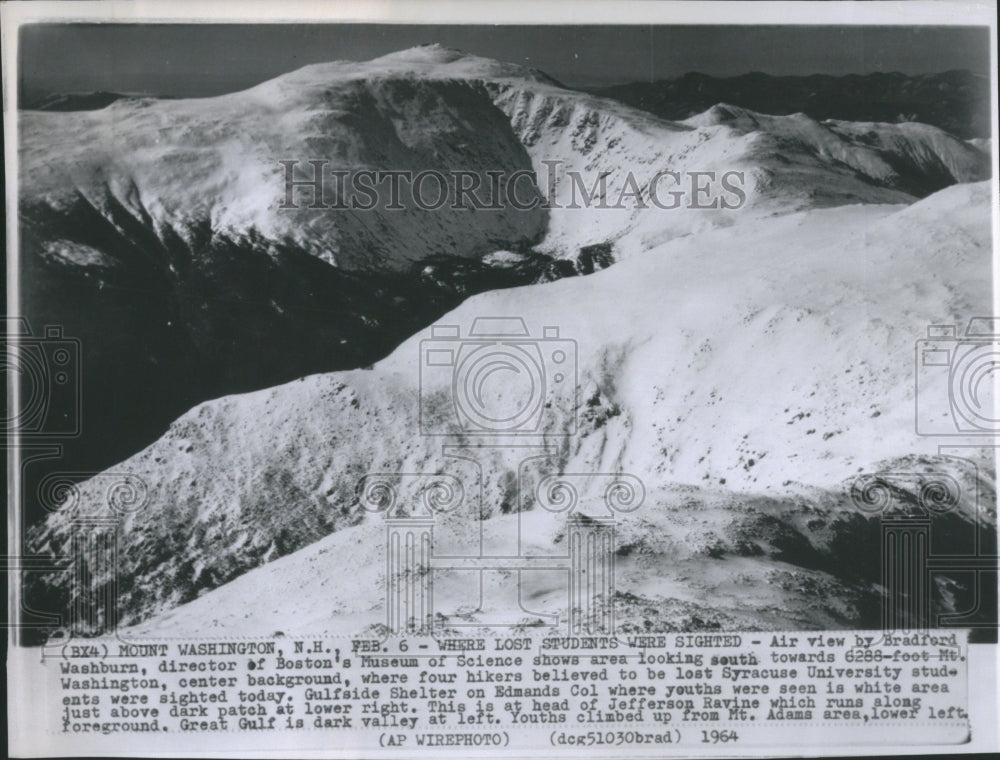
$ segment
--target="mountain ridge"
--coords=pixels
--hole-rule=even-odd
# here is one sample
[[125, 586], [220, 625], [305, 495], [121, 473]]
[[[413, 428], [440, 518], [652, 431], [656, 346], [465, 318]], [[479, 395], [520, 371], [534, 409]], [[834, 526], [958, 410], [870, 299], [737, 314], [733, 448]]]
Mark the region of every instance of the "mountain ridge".
[[[944, 157], [925, 178], [926, 159], [914, 160], [906, 142], [872, 147], [867, 137], [811, 126], [858, 159], [853, 168], [830, 161], [814, 138], [786, 120], [770, 119], [786, 133], [781, 139], [723, 124], [703, 126], [667, 121], [594, 95], [572, 91], [533, 71], [436, 47], [404, 51], [368, 63], [314, 64], [238, 93], [203, 99], [121, 99], [98, 111], [22, 112], [20, 224], [25, 285], [24, 312], [36, 330], [53, 323], [83, 341], [88, 417], [83, 438], [67, 442], [66, 466], [83, 470], [105, 467], [155, 439], [175, 417], [203, 399], [280, 383], [305, 374], [367, 364], [381, 357], [410, 330], [421, 327], [477, 289], [572, 273], [583, 250], [606, 250], [608, 261], [662, 241], [748, 218], [823, 205], [906, 202], [951, 182], [977, 179], [984, 169], [974, 166], [975, 148], [939, 135], [929, 145]], [[536, 172], [541, 186], [525, 195], [567, 207], [606, 170], [606, 196], [612, 200], [627, 190], [630, 171], [643, 185], [639, 202], [622, 209], [451, 210], [422, 211], [279, 209], [285, 197], [282, 159], [296, 160], [300, 172], [313, 157], [342, 169]], [[650, 207], [647, 184], [662, 170], [745, 173], [746, 204], [738, 211]], [[519, 276], [436, 277], [408, 297], [402, 283], [431, 262], [451, 261], [457, 273], [500, 249], [530, 254], [538, 269]], [[238, 319], [227, 313], [234, 302], [243, 302]], [[552, 158], [559, 162], [550, 180], [544, 175]], [[392, 327], [392, 303], [404, 298]]]
[[[803, 522], [796, 549], [774, 549], [790, 565], [823, 555], [823, 583], [845, 583], [870, 601], [834, 624], [855, 626], [872, 620], [876, 576], [849, 582], [850, 562], [825, 545], [831, 536], [862, 529], [867, 541], [879, 531], [876, 516], [859, 514], [847, 492], [857, 473], [883, 471], [893, 461], [921, 449], [913, 430], [912, 346], [928, 316], [958, 322], [970, 304], [989, 303], [989, 188], [983, 183], [952, 187], [913, 206], [856, 206], [812, 210], [665, 242], [591, 276], [480, 294], [443, 319], [447, 324], [470, 325], [473, 315], [518, 315], [539, 335], [542, 325], [559, 325], [561, 337], [577, 340], [579, 401], [575, 407], [554, 407], [542, 422], [551, 452], [535, 464], [541, 473], [633, 473], [650, 493], [680, 485], [770, 500], [779, 523], [795, 512]], [[286, 385], [200, 404], [175, 422], [162, 439], [114, 469], [146, 480], [150, 500], [122, 522], [123, 622], [133, 624], [183, 605], [255, 568], [324, 539], [378, 521], [358, 504], [358, 482], [367, 473], [446, 473], [473, 484], [468, 466], [443, 455], [439, 439], [419, 435], [425, 424], [442, 427], [453, 446], [475, 445], [475, 437], [461, 431], [446, 401], [452, 385], [421, 380], [419, 342], [429, 338], [423, 330], [371, 369], [312, 376]], [[481, 513], [451, 520], [457, 531], [481, 521], [499, 526], [521, 503], [519, 450], [499, 448], [484, 455]], [[708, 547], [725, 537], [719, 563], [764, 529], [727, 508], [722, 522], [693, 529]], [[73, 514], [56, 512], [31, 539], [36, 551], [59, 553], [71, 534]], [[980, 529], [975, 495], [988, 474], [962, 493], [959, 510], [946, 519]], [[100, 479], [79, 485], [79, 513], [88, 515], [107, 508]], [[37, 595], [69, 593], [68, 579], [56, 577], [33, 589]], [[509, 407], [523, 386], [494, 388], [500, 406]], [[652, 498], [647, 507], [655, 524], [673, 500]], [[399, 503], [419, 502], [417, 491], [402, 478]], [[575, 305], [597, 302], [615, 293], [615, 306], [600, 312]], [[945, 464], [931, 456], [920, 465], [925, 472], [941, 471]], [[582, 502], [599, 496], [597, 483], [579, 489]], [[362, 606], [378, 604], [377, 586], [358, 599]], [[570, 414], [579, 417], [575, 435], [565, 437]], [[805, 347], [815, 347], [808, 361], [792, 362]], [[762, 609], [743, 613], [766, 624]], [[963, 272], [962, 278], [943, 280], [941, 273]], [[355, 541], [356, 532], [326, 542]]]
[[801, 111], [818, 120], [833, 118], [851, 120], [893, 122], [902, 114], [909, 120], [932, 124], [965, 139], [990, 137], [990, 78], [967, 70], [949, 70], [933, 74], [909, 75], [897, 72], [874, 72], [869, 74], [785, 76], [755, 72], [733, 77], [718, 77], [697, 73], [651, 82], [635, 82], [597, 88], [593, 91], [670, 119], [688, 118], [718, 102], [729, 102], [766, 113], [785, 114]]
[[[185, 604], [259, 566], [365, 521], [354, 488], [366, 471], [440, 471], [438, 443], [419, 436], [422, 393], [431, 394], [436, 422], [467, 443], [448, 415], [448, 387], [419, 386], [418, 345], [429, 324], [443, 317], [468, 326], [476, 312], [525, 318], [534, 337], [554, 323], [580, 347], [579, 436], [568, 438], [569, 418], [546, 414], [542, 431], [557, 438], [547, 462], [556, 472], [637, 470], [653, 490], [684, 484], [785, 498], [792, 480], [829, 494], [855, 469], [900, 457], [912, 451], [912, 385], [902, 379], [924, 319], [962, 320], [969, 305], [988, 303], [988, 195], [989, 156], [934, 126], [820, 121], [716, 105], [685, 121], [669, 121], [595, 95], [571, 91], [522, 69], [438, 49], [405, 52], [366, 64], [316, 64], [241, 92], [210, 99], [118, 101], [98, 112], [23, 113], [21, 227], [28, 314], [34, 325], [57, 324], [83, 340], [89, 429], [77, 444], [98, 451], [102, 435], [117, 437], [98, 466], [55, 465], [85, 471], [120, 468], [148, 482], [150, 502], [123, 521], [123, 622], [134, 623]], [[442, 214], [302, 208], [281, 216], [281, 159], [318, 157], [346, 169], [462, 169], [542, 172], [555, 159], [554, 185], [539, 181], [534, 209], [491, 212], [450, 209]], [[645, 184], [630, 207], [600, 205], [664, 170], [690, 175], [742, 172], [744, 201], [738, 208], [656, 207]], [[517, 463], [498, 453], [483, 484], [489, 518], [504, 519], [514, 506]], [[70, 517], [57, 506], [29, 535], [35, 551], [58, 554], [66, 547]], [[59, 573], [30, 585], [29, 598], [72, 604], [69, 579]], [[606, 182], [591, 208], [573, 208], [574, 176]], [[100, 477], [77, 485], [82, 510], [101, 510], [106, 502]], [[900, 298], [885, 304], [880, 281], [898, 283]], [[812, 363], [799, 361], [802, 345], [824, 347]], [[796, 409], [773, 406], [772, 392], [795, 400]], [[940, 270], [947, 262], [962, 276], [945, 283]], [[147, 427], [129, 435], [133, 417]], [[784, 363], [796, 372], [773, 376]]]

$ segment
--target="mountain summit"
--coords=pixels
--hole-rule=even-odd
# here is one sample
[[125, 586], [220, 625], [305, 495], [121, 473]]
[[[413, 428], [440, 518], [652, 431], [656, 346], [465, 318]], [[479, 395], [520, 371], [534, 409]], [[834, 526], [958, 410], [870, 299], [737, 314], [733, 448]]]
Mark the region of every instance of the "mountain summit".
[[[67, 443], [67, 462], [81, 470], [101, 469], [155, 439], [175, 417], [201, 400], [271, 385], [314, 372], [365, 366], [475, 291], [594, 269], [591, 260], [612, 261], [693, 232], [805, 209], [859, 203], [906, 203], [944, 186], [988, 176], [987, 154], [934, 128], [911, 125], [820, 123], [800, 116], [777, 117], [719, 106], [684, 122], [671, 122], [604, 98], [567, 89], [540, 73], [431, 44], [366, 61], [309, 65], [242, 92], [201, 99], [122, 98], [93, 111], [21, 111], [19, 214], [26, 314], [37, 329], [57, 323], [84, 342], [89, 421], [82, 438]], [[516, 185], [527, 210], [507, 202], [487, 212], [446, 204], [432, 212], [408, 202], [391, 210], [384, 191], [372, 210], [317, 208], [309, 186], [287, 187], [289, 164], [295, 181], [308, 181], [315, 172], [464, 172], [490, 188], [491, 178], [538, 177]], [[736, 209], [693, 208], [690, 185], [675, 209], [651, 204], [650, 184], [666, 171], [661, 200], [671, 201], [672, 177], [741, 180]], [[531, 264], [498, 271], [492, 263], [512, 252]]]
[[[578, 436], [564, 437], [547, 464], [559, 472], [635, 471], [660, 498], [655, 524], [705, 507], [726, 518], [674, 540], [705, 549], [694, 566], [719, 556], [764, 556], [747, 572], [759, 579], [780, 568], [841, 589], [845, 606], [821, 624], [868, 626], [874, 579], [835, 572], [838, 542], [870, 537], [878, 525], [846, 511], [842, 480], [912, 451], [912, 345], [927, 319], [959, 321], [969, 308], [989, 308], [989, 243], [988, 155], [934, 126], [772, 115], [718, 103], [682, 121], [669, 121], [597, 95], [568, 90], [538, 72], [429, 45], [367, 61], [310, 65], [244, 91], [206, 99], [120, 99], [96, 111], [20, 112], [21, 257], [27, 315], [37, 330], [54, 323], [82, 342], [86, 426], [60, 466], [87, 473], [115, 466], [149, 483], [149, 502], [122, 523], [126, 618], [133, 623], [190, 601], [256, 567], [321, 540], [359, 540], [373, 530], [354, 489], [366, 471], [442, 472], [439, 442], [420, 436], [420, 394], [431, 392], [445, 415], [450, 377], [422, 386], [417, 344], [432, 321], [468, 327], [478, 315], [524, 318], [533, 338], [555, 325], [580, 351], [578, 384], [564, 400], [581, 426]], [[530, 204], [487, 210], [447, 205], [433, 212], [383, 197], [369, 210], [318, 204], [300, 184], [287, 204], [287, 162], [301, 181], [315, 165], [325, 172], [464, 172], [480, 178], [536, 175], [520, 189]], [[482, 484], [497, 526], [518, 512], [517, 463], [498, 457], [493, 478]], [[62, 552], [71, 518], [58, 510], [31, 530], [33, 550]], [[734, 203], [707, 202], [695, 182], [738, 181]], [[721, 620], [765, 626], [774, 595]], [[655, 204], [651, 187], [656, 177], [683, 184], [677, 204]], [[70, 580], [57, 574], [37, 582], [31, 593], [68, 598]], [[81, 486], [80, 510], [99, 510], [105, 503], [98, 479]], [[637, 558], [651, 552], [667, 568], [672, 547], [637, 539]], [[775, 543], [756, 542], [773, 519], [797, 527]], [[543, 416], [547, 433], [562, 434], [571, 424], [566, 410]], [[736, 493], [768, 503], [748, 518]], [[805, 625], [811, 608], [804, 604], [780, 625]], [[678, 594], [698, 594], [678, 578]]]

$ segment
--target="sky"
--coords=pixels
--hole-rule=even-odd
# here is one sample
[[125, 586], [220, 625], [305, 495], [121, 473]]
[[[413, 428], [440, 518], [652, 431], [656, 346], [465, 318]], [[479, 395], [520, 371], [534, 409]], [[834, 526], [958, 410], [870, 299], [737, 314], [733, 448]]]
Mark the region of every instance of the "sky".
[[189, 97], [206, 96], [239, 90], [307, 64], [341, 59], [364, 60], [423, 43], [435, 42], [479, 55], [536, 67], [571, 87], [587, 87], [668, 78], [694, 71], [717, 76], [732, 76], [754, 71], [777, 75], [836, 74], [894, 71], [915, 74], [966, 68], [985, 75], [989, 73], [989, 31], [984, 27], [601, 26], [456, 26], [349, 24], [276, 25], [198, 24], [145, 25], [103, 24], [46, 24], [22, 27], [20, 45], [20, 85], [23, 92], [74, 92], [98, 90]]

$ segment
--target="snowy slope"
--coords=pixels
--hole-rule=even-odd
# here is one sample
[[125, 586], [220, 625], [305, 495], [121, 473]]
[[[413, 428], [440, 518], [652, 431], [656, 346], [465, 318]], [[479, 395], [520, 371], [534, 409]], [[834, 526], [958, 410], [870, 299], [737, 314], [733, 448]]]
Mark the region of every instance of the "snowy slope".
[[[913, 346], [929, 323], [961, 322], [990, 308], [989, 186], [957, 185], [909, 206], [853, 205], [798, 212], [668, 241], [592, 276], [476, 295], [439, 322], [467, 327], [479, 316], [521, 316], [536, 336], [548, 325], [578, 342], [578, 405], [553, 404], [542, 419], [555, 451], [535, 465], [541, 473], [631, 472], [642, 479], [651, 498], [634, 520], [648, 520], [619, 587], [637, 597], [632, 615], [645, 615], [643, 579], [689, 553], [670, 598], [694, 604], [714, 584], [736, 583], [718, 557], [741, 556], [749, 589], [773, 572], [805, 573], [756, 596], [732, 585], [715, 613], [719, 624], [795, 625], [851, 625], [871, 620], [874, 576], [851, 577], [852, 540], [871, 540], [876, 522], [861, 531], [846, 492], [857, 473], [934, 449], [916, 437], [913, 426]], [[263, 577], [291, 586], [327, 551], [324, 569], [340, 573], [341, 551], [371, 552], [382, 523], [360, 508], [355, 488], [366, 472], [450, 473], [459, 465], [442, 455], [442, 439], [419, 435], [420, 398], [425, 399], [425, 423], [457, 433], [447, 443], [463, 443], [450, 403], [450, 377], [439, 375], [419, 388], [421, 331], [370, 370], [314, 376], [271, 389], [201, 404], [177, 421], [160, 441], [113, 469], [138, 475], [149, 483], [149, 503], [124, 522], [124, 607], [131, 622], [191, 600], [257, 566], [337, 532], [317, 545], [207, 596], [180, 619], [193, 627], [206, 604], [234, 610]], [[524, 451], [485, 453], [482, 515], [499, 527], [518, 501], [516, 472]], [[33, 544], [57, 550], [69, 536], [69, 514], [55, 514]], [[510, 409], [524, 389], [515, 382], [490, 385], [486, 403]], [[818, 613], [806, 597], [827, 584], [842, 611]], [[380, 591], [375, 583], [344, 609], [354, 614], [377, 608]], [[94, 481], [82, 487], [81, 510], [102, 510], [105, 496]], [[968, 488], [955, 519], [968, 523], [976, 515]], [[580, 423], [576, 435], [562, 438], [574, 413]], [[788, 613], [775, 614], [777, 599], [788, 603]], [[404, 483], [404, 504], [417, 495]], [[600, 493], [583, 488], [582, 498], [596, 499]], [[747, 500], [762, 506], [747, 517]], [[712, 510], [699, 528], [701, 507]]]
[[[620, 633], [721, 628], [731, 630], [773, 630], [832, 629], [870, 624], [878, 621], [877, 562], [856, 562], [853, 573], [833, 572], [845, 545], [877, 545], [878, 527], [849, 514], [824, 493], [809, 493], [818, 500], [807, 507], [793, 498], [775, 499], [686, 486], [648, 492], [646, 510], [621, 518], [617, 529], [619, 552], [615, 560], [617, 629]], [[385, 618], [385, 529], [380, 520], [370, 520], [325, 537], [295, 553], [250, 571], [223, 587], [122, 631], [122, 637], [211, 636], [248, 636], [381, 633]], [[491, 633], [473, 623], [489, 614], [510, 613], [502, 587], [521, 583], [523, 607], [512, 616], [526, 627], [537, 625], [545, 614], [557, 614], [565, 625], [565, 578], [561, 573], [486, 574], [482, 610], [477, 616], [480, 599], [470, 592], [469, 578], [451, 579], [439, 573], [433, 590], [440, 633], [454, 633], [447, 620], [462, 621], [462, 632]], [[521, 515], [503, 515], [488, 521], [486, 529], [493, 551], [509, 555], [515, 553], [518, 527], [527, 538], [520, 548], [536, 556], [551, 555], [565, 544], [565, 527], [538, 510]]]
[[[914, 453], [912, 347], [928, 322], [959, 321], [989, 308], [988, 189], [964, 183], [913, 202], [936, 189], [987, 177], [989, 159], [975, 147], [925, 125], [817, 122], [800, 115], [770, 116], [722, 104], [684, 122], [669, 122], [606, 99], [566, 89], [539, 72], [429, 45], [363, 63], [339, 62], [309, 66], [240, 93], [198, 100], [122, 99], [99, 111], [21, 113], [22, 248], [30, 303], [45, 305], [40, 324], [59, 323], [84, 340], [88, 392], [105, 392], [104, 406], [87, 397], [88, 433], [117, 431], [124, 457], [190, 407], [157, 442], [113, 468], [147, 481], [149, 502], [123, 522], [123, 606], [130, 622], [170, 609], [322, 538], [332, 548], [381, 528], [359, 508], [355, 487], [365, 472], [449, 472], [456, 460], [441, 458], [442, 439], [419, 436], [420, 398], [428, 425], [446, 429], [454, 417], [447, 374], [419, 386], [421, 328], [466, 294], [535, 278], [463, 277], [462, 264], [520, 261], [530, 254], [620, 261], [594, 276], [482, 294], [440, 320], [468, 328], [476, 316], [521, 316], [535, 337], [549, 325], [577, 343], [576, 403], [555, 403], [541, 418], [554, 450], [536, 465], [556, 472], [633, 471], [665, 511], [709, 503], [719, 516], [696, 540], [686, 533], [670, 540], [696, 547], [693, 562], [713, 560], [716, 533], [725, 533], [737, 554], [746, 534], [768, 530], [743, 524], [741, 494], [755, 494], [767, 515], [786, 525], [803, 505], [828, 511], [799, 535], [811, 542], [843, 511], [844, 482], [860, 469]], [[312, 158], [346, 169], [535, 170], [554, 204], [529, 211], [279, 209], [285, 191], [279, 161]], [[746, 201], [736, 209], [660, 208], [650, 202], [647, 183], [660, 172], [742, 172]], [[503, 525], [517, 501], [518, 452], [487, 455], [480, 513]], [[634, 176], [640, 192], [622, 208], [572, 209], [573, 171], [589, 186], [603, 173], [611, 206]], [[204, 399], [330, 368], [362, 366], [420, 328], [420, 332], [371, 369], [317, 375], [250, 394]], [[33, 549], [64, 549], [72, 516], [64, 509], [31, 533]], [[68, 578], [55, 574], [28, 589], [68, 604]], [[105, 479], [81, 486], [81, 511], [106, 508]], [[516, 407], [520, 385], [499, 385], [485, 402]], [[684, 523], [657, 515], [637, 546]], [[733, 609], [719, 619], [764, 621], [760, 611]], [[747, 574], [759, 580], [772, 570], [767, 552]], [[862, 608], [872, 589], [844, 580]], [[285, 583], [296, 583], [302, 565], [288, 556]], [[847, 625], [864, 617], [857, 608], [829, 621]], [[706, 590], [678, 581], [677, 599]], [[131, 420], [149, 423], [140, 436], [128, 437]], [[817, 612], [807, 604], [793, 621]], [[697, 496], [677, 496], [678, 482]], [[693, 577], [710, 578], [711, 562]]]
[[[285, 196], [283, 160], [297, 161], [297, 177], [310, 170], [308, 160], [327, 160], [329, 168], [407, 170], [454, 167], [474, 171], [498, 170], [511, 173], [529, 166], [523, 150], [481, 86], [466, 80], [439, 82], [418, 77], [362, 76], [330, 65], [320, 72], [314, 66], [244, 92], [207, 99], [119, 101], [100, 111], [68, 113], [22, 113], [22, 204], [33, 217], [42, 212], [37, 207], [64, 213], [84, 202], [112, 219], [115, 204], [162, 240], [178, 237], [196, 251], [205, 235], [226, 237], [261, 247], [290, 245], [341, 268], [395, 269], [435, 254], [481, 255], [502, 246], [533, 241], [544, 231], [544, 216], [510, 209], [477, 216], [472, 224], [469, 212], [446, 207], [433, 214], [415, 209], [367, 212], [308, 208], [314, 198], [303, 190], [295, 198], [303, 209], [280, 209]], [[329, 179], [327, 203], [332, 203], [333, 181]]]
[[[772, 116], [721, 104], [683, 122], [659, 121], [603, 99], [579, 95], [569, 99], [558, 90], [497, 85], [497, 104], [507, 112], [519, 138], [531, 156], [543, 192], [560, 207], [551, 211], [547, 236], [538, 247], [548, 251], [571, 250], [581, 244], [622, 240], [613, 246], [620, 257], [672, 237], [752, 219], [804, 209], [858, 203], [905, 203], [954, 183], [982, 180], [990, 176], [988, 155], [937, 128], [921, 125], [819, 123], [803, 115]], [[567, 177], [576, 171], [590, 190], [598, 175], [605, 174], [607, 205], [625, 208], [573, 209], [573, 202], [582, 198], [581, 188]], [[690, 180], [658, 182], [656, 200], [648, 188], [661, 171], [712, 173], [711, 197], [695, 198]], [[743, 191], [746, 201], [738, 201], [713, 184], [728, 173], [739, 173], [739, 179], [729, 179]], [[640, 204], [627, 196], [629, 177], [634, 177], [643, 197]], [[675, 209], [668, 193], [679, 188], [686, 194]], [[546, 165], [556, 157], [558, 168]]]
[[916, 195], [922, 195], [957, 181], [971, 181], [989, 176], [983, 152], [976, 147], [962, 142], [937, 127], [915, 123], [893, 124], [828, 120], [820, 123], [801, 113], [787, 116], [771, 116], [720, 103], [702, 114], [689, 118], [686, 123], [697, 125], [727, 124], [743, 134], [758, 132], [770, 139], [769, 148], [787, 150], [791, 144], [821, 159], [832, 159], [876, 183], [903, 188]]
[[[366, 366], [474, 292], [588, 271], [682, 236], [808, 209], [863, 203], [907, 203], [942, 186], [986, 177], [988, 159], [973, 146], [921, 125], [822, 125], [798, 116], [772, 117], [722, 105], [684, 123], [666, 121], [614, 101], [566, 89], [539, 72], [431, 45], [364, 62], [336, 62], [308, 66], [242, 92], [202, 99], [122, 98], [97, 111], [21, 111], [20, 197], [23, 306], [36, 331], [55, 323], [82, 342], [86, 424], [80, 437], [67, 443], [60, 469], [100, 471], [155, 440], [178, 415], [206, 399], [268, 387], [308, 374]], [[403, 210], [373, 209], [311, 209], [309, 191], [297, 190], [302, 209], [281, 209], [285, 193], [283, 160], [298, 161], [299, 179], [309, 170], [308, 160], [327, 161], [327, 170], [456, 170], [512, 176], [534, 170], [551, 208], [420, 211], [403, 196]], [[696, 201], [716, 203], [726, 175], [746, 199], [731, 208], [692, 208]], [[596, 208], [566, 208], [604, 176], [605, 191]], [[498, 250], [528, 258], [518, 272], [493, 270]], [[664, 172], [677, 172], [657, 185], [662, 208], [652, 202], [649, 185]], [[692, 171], [710, 188], [706, 197], [694, 198]], [[519, 199], [538, 196], [521, 181]]]

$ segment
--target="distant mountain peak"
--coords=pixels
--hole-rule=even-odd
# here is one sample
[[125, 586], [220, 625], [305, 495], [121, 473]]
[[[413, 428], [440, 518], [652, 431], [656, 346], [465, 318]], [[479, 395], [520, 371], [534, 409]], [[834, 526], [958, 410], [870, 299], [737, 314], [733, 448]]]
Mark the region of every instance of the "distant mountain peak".
[[964, 139], [989, 137], [990, 131], [990, 88], [988, 79], [967, 70], [951, 70], [934, 74], [909, 75], [898, 72], [876, 72], [867, 74], [788, 76], [777, 76], [756, 72], [730, 77], [715, 77], [699, 73], [689, 73], [675, 78], [625, 84], [593, 90], [598, 94], [647, 111], [663, 119], [677, 121], [701, 114], [717, 103], [730, 103], [759, 113], [789, 115], [801, 112], [818, 121], [833, 119], [870, 122], [917, 121], [933, 125]]
[[149, 96], [143, 93], [127, 93], [99, 90], [89, 91], [57, 93], [29, 94], [22, 96], [21, 110], [64, 111], [95, 110], [102, 109], [121, 100], [141, 98]]
[[472, 58], [476, 57], [464, 50], [448, 47], [436, 42], [430, 42], [402, 50], [393, 52], [372, 60], [371, 63], [382, 62], [397, 62], [447, 64], [465, 58]]
[[347, 81], [400, 79], [490, 81], [519, 81], [558, 87], [564, 87], [558, 81], [541, 71], [515, 63], [505, 62], [434, 43], [429, 43], [390, 53], [367, 61], [353, 61], [343, 60], [311, 64], [264, 82], [251, 89], [259, 93], [265, 93], [272, 90], [283, 91], [289, 88], [310, 87], [327, 88], [331, 83]]

